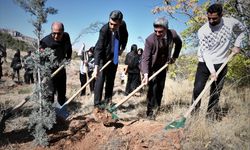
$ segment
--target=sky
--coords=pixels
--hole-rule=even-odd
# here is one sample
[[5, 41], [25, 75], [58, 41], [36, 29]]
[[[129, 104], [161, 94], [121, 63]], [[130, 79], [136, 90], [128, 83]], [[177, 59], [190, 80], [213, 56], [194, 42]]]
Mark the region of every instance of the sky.
[[[120, 10], [123, 14], [125, 22], [126, 21], [129, 37], [126, 49], [129, 52], [132, 44], [137, 44], [139, 48], [144, 48], [143, 41], [138, 38], [139, 37], [146, 39], [153, 31], [153, 23], [156, 18], [164, 16], [168, 18], [169, 22], [169, 27], [176, 30], [180, 34], [186, 27], [184, 23], [186, 19], [183, 15], [178, 17], [180, 21], [172, 19], [165, 14], [167, 13], [154, 14], [150, 11], [156, 6], [162, 4], [162, 0], [48, 0], [45, 7], [52, 7], [58, 10], [58, 13], [55, 15], [49, 15], [47, 18], [48, 22], [43, 25], [44, 36], [48, 35], [51, 31], [51, 26], [52, 22], [57, 21], [63, 22], [65, 28], [65, 32], [68, 32], [70, 36], [72, 42], [76, 39], [83, 29], [87, 28], [90, 24], [98, 21], [107, 23], [109, 19], [109, 15], [112, 10]], [[11, 0], [0, 0], [0, 28], [5, 28], [9, 29], [16, 30], [25, 35], [35, 38], [34, 28], [30, 22], [32, 18], [30, 14], [26, 12]], [[83, 34], [79, 41], [73, 45], [73, 50], [79, 50], [84, 42], [87, 50], [90, 47], [95, 45], [97, 41], [99, 33], [95, 33]]]

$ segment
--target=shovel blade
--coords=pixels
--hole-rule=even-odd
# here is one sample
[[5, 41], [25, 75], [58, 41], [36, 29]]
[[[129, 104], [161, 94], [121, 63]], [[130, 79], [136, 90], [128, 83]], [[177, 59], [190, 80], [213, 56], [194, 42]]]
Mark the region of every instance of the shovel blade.
[[107, 108], [108, 112], [111, 113], [112, 117], [112, 119], [117, 120], [119, 119], [118, 115], [115, 114], [114, 112], [115, 112], [117, 108], [114, 106]]
[[66, 109], [65, 107], [60, 108], [56, 107], [55, 110], [57, 118], [58, 117], [61, 119], [65, 120], [69, 117], [69, 113]]
[[183, 117], [178, 120], [176, 120], [168, 124], [165, 128], [165, 130], [174, 129], [183, 128], [185, 124], [186, 120], [186, 119], [187, 118]]

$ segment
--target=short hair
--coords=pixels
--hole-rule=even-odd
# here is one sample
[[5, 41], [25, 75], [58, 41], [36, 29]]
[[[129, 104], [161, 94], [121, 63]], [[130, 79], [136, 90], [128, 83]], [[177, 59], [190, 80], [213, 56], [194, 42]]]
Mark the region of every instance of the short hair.
[[161, 18], [157, 18], [154, 22], [153, 25], [155, 28], [159, 27], [163, 27], [167, 29], [168, 29], [168, 20], [164, 17], [159, 17]]
[[122, 22], [123, 18], [123, 16], [122, 12], [118, 10], [115, 10], [111, 12], [109, 18], [113, 20], [113, 21], [117, 21]]
[[223, 9], [222, 4], [221, 4], [215, 3], [217, 4], [213, 4], [210, 6], [209, 7], [207, 10], [207, 13], [217, 13], [220, 17], [222, 15]]

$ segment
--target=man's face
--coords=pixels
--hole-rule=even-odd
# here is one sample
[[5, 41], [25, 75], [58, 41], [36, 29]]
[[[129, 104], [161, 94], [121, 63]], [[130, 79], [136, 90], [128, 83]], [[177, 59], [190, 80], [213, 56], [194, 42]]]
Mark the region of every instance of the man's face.
[[52, 36], [55, 41], [61, 41], [63, 34], [63, 32], [60, 25], [56, 24], [54, 24], [52, 28]]
[[117, 31], [121, 24], [118, 20], [116, 21], [111, 20], [113, 19], [109, 19], [109, 25], [110, 29], [112, 32]]
[[207, 15], [209, 23], [211, 26], [215, 26], [219, 24], [221, 20], [222, 16], [223, 15], [219, 16], [217, 13], [208, 13]]
[[154, 30], [155, 33], [158, 38], [163, 38], [166, 34], [166, 28], [159, 26], [160, 27], [155, 27]]

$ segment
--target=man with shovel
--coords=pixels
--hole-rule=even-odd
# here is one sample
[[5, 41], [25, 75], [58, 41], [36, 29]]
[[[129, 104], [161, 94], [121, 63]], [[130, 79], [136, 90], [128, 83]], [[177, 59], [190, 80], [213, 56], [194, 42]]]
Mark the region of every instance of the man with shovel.
[[[158, 18], [153, 22], [154, 29], [154, 33], [148, 36], [145, 42], [145, 47], [142, 56], [142, 61], [141, 63], [142, 67], [141, 69], [144, 76], [142, 82], [149, 85], [147, 96], [147, 110], [146, 114], [148, 119], [156, 119], [153, 110], [156, 104], [156, 112], [158, 111], [161, 105], [161, 101], [163, 93], [165, 82], [167, 69], [165, 69], [159, 73], [156, 77], [149, 81], [149, 77], [162, 67], [167, 63], [173, 64], [178, 57], [182, 46], [182, 42], [176, 31], [168, 28], [168, 22], [166, 18]], [[175, 43], [175, 47], [174, 52], [172, 57], [172, 49]]]
[[[70, 61], [72, 53], [72, 47], [69, 34], [66, 32], [64, 32], [64, 28], [63, 23], [59, 22], [53, 22], [51, 28], [52, 32], [41, 40], [40, 43], [40, 50], [42, 51], [46, 48], [50, 48], [54, 50], [54, 53], [56, 57], [56, 61], [60, 64], [64, 60]], [[62, 105], [64, 104], [66, 100], [66, 95], [65, 97], [66, 91], [66, 69], [64, 68], [58, 72], [52, 80], [51, 84], [50, 85], [51, 94], [49, 98], [52, 103], [54, 102], [54, 95], [57, 91], [58, 96], [57, 99], [59, 104]], [[58, 68], [53, 68], [52, 71], [53, 72]]]
[[[105, 81], [105, 89], [104, 104], [110, 103], [112, 98], [115, 77], [118, 65], [118, 55], [121, 55], [126, 46], [128, 38], [128, 33], [127, 29], [126, 24], [123, 20], [123, 16], [122, 12], [118, 10], [115, 10], [110, 13], [109, 18], [109, 22], [106, 24], [100, 29], [99, 36], [98, 40], [95, 46], [94, 56], [95, 62], [95, 66], [93, 74], [96, 79], [96, 81], [94, 91], [94, 105], [97, 110], [99, 109], [103, 102], [101, 102], [103, 90], [104, 83]], [[106, 64], [106, 63], [111, 60], [113, 61], [101, 72], [99, 72], [99, 69]]]
[[[237, 35], [232, 52], [235, 53], [240, 53], [240, 46], [242, 41], [244, 37], [244, 31], [245, 29], [242, 23], [235, 19], [231, 17], [223, 17], [223, 12], [222, 14], [223, 9], [221, 4], [212, 4], [207, 10], [207, 14], [208, 20], [198, 31], [199, 44], [198, 55], [199, 62], [198, 63], [197, 70], [195, 78], [193, 93], [192, 104], [199, 95], [204, 88], [209, 77], [214, 81], [210, 87], [210, 95], [207, 112], [213, 112], [218, 113], [219, 109], [218, 105], [220, 93], [223, 87], [224, 80], [227, 72], [227, 67], [226, 65], [217, 77], [216, 72], [227, 58], [227, 54], [229, 49], [231, 37], [232, 37], [233, 33]], [[197, 112], [200, 106], [201, 100], [196, 106], [192, 113]], [[207, 117], [210, 116], [211, 113], [208, 113]]]

